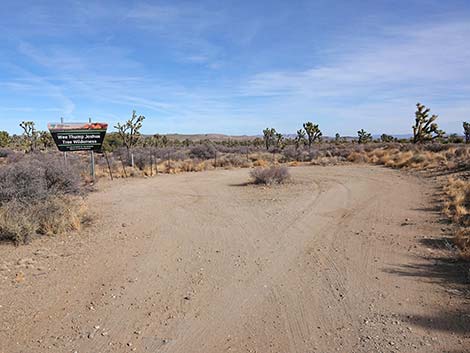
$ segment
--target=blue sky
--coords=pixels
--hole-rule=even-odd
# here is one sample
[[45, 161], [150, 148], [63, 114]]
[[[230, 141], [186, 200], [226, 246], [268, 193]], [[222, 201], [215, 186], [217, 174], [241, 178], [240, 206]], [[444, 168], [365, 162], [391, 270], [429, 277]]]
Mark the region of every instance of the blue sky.
[[427, 104], [439, 117], [441, 128], [449, 132], [461, 132], [461, 121], [470, 119], [470, 2], [466, 0], [394, 0], [239, 1], [19, 1], [1, 0], [0, 8], [0, 129], [19, 134], [18, 123], [22, 120], [34, 120], [40, 129], [62, 117], [69, 121], [85, 121], [89, 117], [112, 124], [127, 119], [133, 109], [147, 117], [144, 133], [198, 133], [259, 134], [264, 127], [271, 126], [284, 133], [293, 133], [307, 120], [318, 122], [326, 135], [354, 135], [360, 127], [375, 133], [410, 133], [416, 102]]

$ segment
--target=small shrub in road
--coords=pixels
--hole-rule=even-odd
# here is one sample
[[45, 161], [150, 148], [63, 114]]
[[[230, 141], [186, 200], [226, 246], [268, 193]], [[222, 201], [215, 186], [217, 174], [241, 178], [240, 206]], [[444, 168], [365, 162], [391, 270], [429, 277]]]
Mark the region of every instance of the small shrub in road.
[[251, 171], [250, 175], [253, 179], [255, 184], [263, 184], [267, 185], [276, 184], [280, 184], [284, 183], [290, 179], [290, 175], [289, 171], [287, 167], [279, 166], [275, 166], [267, 168], [257, 168]]

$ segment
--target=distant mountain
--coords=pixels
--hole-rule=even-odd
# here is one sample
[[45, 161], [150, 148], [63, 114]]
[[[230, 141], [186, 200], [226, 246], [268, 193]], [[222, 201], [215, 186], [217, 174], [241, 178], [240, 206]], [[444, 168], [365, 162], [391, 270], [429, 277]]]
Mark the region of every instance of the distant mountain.
[[[260, 136], [250, 136], [246, 135], [236, 136], [222, 134], [212, 133], [206, 134], [161, 134], [172, 140], [185, 141], [183, 140], [198, 141], [202, 140], [219, 141], [233, 140], [238, 141], [244, 141], [253, 139]], [[145, 136], [151, 136], [150, 134]]]
[[[161, 134], [162, 136], [164, 135], [168, 138], [174, 140], [183, 141], [187, 139], [191, 141], [209, 140], [217, 142], [218, 141], [228, 141], [226, 140], [243, 141], [252, 140], [256, 138], [262, 138], [262, 135], [228, 135], [215, 133], [201, 134], [178, 134]], [[398, 139], [408, 139], [414, 136], [411, 134], [389, 134]], [[357, 135], [351, 136], [341, 136], [341, 138], [348, 140], [352, 140], [357, 139]], [[283, 134], [284, 137], [292, 139], [296, 137], [296, 134]], [[323, 140], [333, 140], [336, 138], [333, 136], [323, 136]], [[371, 136], [375, 139], [380, 139], [381, 134], [374, 134]], [[150, 134], [145, 136], [151, 136]], [[458, 134], [460, 136], [462, 135]]]

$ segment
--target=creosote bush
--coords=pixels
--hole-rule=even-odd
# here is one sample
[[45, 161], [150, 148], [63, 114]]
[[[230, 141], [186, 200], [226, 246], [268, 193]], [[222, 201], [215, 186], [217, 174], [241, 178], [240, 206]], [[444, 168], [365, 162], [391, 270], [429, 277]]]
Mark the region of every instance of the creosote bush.
[[283, 166], [274, 166], [266, 168], [256, 168], [252, 170], [250, 174], [255, 184], [262, 184], [266, 185], [277, 184], [281, 184], [287, 182], [290, 178], [290, 174], [288, 168]]

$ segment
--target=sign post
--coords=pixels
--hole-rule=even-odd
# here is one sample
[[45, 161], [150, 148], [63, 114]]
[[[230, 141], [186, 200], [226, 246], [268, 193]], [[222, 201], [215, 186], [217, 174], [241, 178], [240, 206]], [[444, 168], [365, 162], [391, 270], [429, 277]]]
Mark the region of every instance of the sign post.
[[60, 151], [65, 153], [69, 152], [90, 151], [91, 155], [91, 165], [90, 172], [94, 183], [95, 181], [95, 159], [94, 152], [100, 152], [102, 148], [108, 125], [105, 123], [92, 123], [90, 118], [88, 123], [75, 123], [63, 124], [63, 118], [61, 124], [52, 123], [47, 126], [59, 150]]
[[[63, 152], [64, 156], [64, 163], [66, 167], [67, 165], [67, 152]], [[61, 117], [61, 124], [64, 124], [64, 119], [65, 118]]]
[[[95, 182], [95, 158], [93, 148], [90, 153], [91, 153], [91, 176], [94, 184]], [[91, 124], [92, 123], [91, 116], [89, 119], [89, 123]]]

